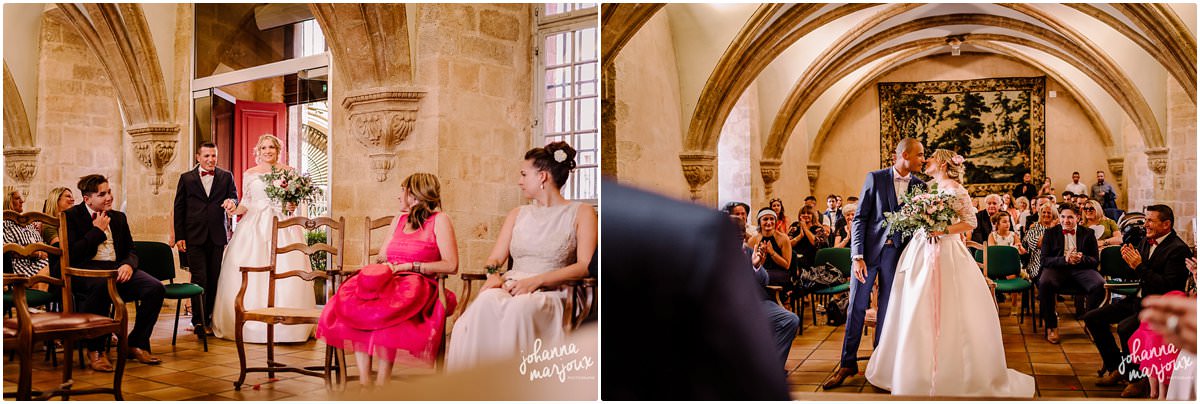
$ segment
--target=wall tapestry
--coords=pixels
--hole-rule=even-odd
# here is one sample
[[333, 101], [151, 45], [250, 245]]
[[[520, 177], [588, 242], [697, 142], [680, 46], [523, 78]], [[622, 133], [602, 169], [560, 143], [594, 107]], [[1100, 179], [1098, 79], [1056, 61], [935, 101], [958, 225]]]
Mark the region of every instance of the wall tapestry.
[[991, 193], [1009, 192], [1021, 182], [1024, 173], [1031, 172], [1036, 185], [1040, 185], [1045, 174], [1045, 76], [943, 81], [878, 83], [880, 106], [880, 167], [892, 166], [895, 146], [900, 138], [915, 137], [924, 144], [927, 156], [938, 148], [954, 150], [966, 158], [964, 181], [972, 196], [981, 196]]

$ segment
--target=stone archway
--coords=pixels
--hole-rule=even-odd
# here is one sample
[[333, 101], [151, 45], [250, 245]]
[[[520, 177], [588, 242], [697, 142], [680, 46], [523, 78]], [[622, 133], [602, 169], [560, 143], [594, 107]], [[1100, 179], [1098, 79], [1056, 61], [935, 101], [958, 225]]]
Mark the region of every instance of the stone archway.
[[28, 118], [21, 96], [9, 70], [7, 62], [3, 65], [4, 87], [4, 121], [5, 139], [4, 144], [5, 170], [9, 179], [15, 182], [17, 187], [25, 195], [29, 194], [29, 185], [37, 172], [37, 158], [40, 151], [35, 145]]

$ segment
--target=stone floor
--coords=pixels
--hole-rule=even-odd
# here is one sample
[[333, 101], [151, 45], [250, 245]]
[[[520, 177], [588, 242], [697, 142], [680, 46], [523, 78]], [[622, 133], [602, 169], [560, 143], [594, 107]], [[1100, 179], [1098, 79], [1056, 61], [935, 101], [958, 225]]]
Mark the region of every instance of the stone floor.
[[[1060, 344], [1051, 344], [1042, 337], [1043, 328], [1039, 326], [1038, 333], [1034, 334], [1031, 321], [1027, 316], [1023, 325], [1018, 323], [1018, 318], [1009, 316], [1009, 307], [1007, 303], [1000, 304], [1001, 325], [1008, 367], [1034, 376], [1037, 388], [1037, 397], [1050, 399], [1063, 398], [1119, 398], [1124, 386], [1110, 387], [1097, 387], [1094, 383], [1098, 380], [1097, 371], [1102, 366], [1099, 354], [1084, 331], [1082, 322], [1075, 320], [1073, 301], [1068, 297], [1066, 303], [1058, 303]], [[786, 366], [789, 371], [788, 380], [794, 396], [812, 398], [811, 392], [823, 392], [820, 386], [837, 365], [844, 335], [844, 328], [824, 325], [825, 316], [818, 314], [818, 326], [812, 325], [811, 312], [806, 312], [804, 333], [794, 340]], [[829, 391], [834, 392], [868, 394], [888, 392], [870, 385], [861, 373], [846, 380], [845, 385]], [[864, 337], [859, 357], [870, 356], [870, 337]], [[865, 369], [866, 361], [860, 362], [860, 369]]]

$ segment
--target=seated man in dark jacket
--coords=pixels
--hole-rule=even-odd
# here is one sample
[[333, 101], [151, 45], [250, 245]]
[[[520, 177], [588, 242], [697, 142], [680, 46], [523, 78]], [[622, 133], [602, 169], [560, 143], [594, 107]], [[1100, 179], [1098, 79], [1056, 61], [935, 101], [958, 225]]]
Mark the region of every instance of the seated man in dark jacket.
[[[70, 266], [83, 269], [118, 270], [117, 291], [123, 300], [139, 302], [133, 328], [129, 335], [130, 357], [146, 364], [158, 364], [162, 362], [150, 354], [150, 337], [158, 318], [164, 298], [164, 287], [161, 282], [152, 276], [138, 269], [138, 258], [133, 249], [133, 242], [126, 217], [122, 212], [112, 210], [113, 196], [107, 180], [103, 175], [93, 174], [81, 178], [78, 184], [84, 202], [65, 211], [68, 236]], [[76, 278], [73, 282], [76, 292], [86, 297], [80, 304], [80, 311], [101, 315], [109, 315], [111, 303], [107, 290], [106, 280], [102, 278]], [[106, 335], [86, 341], [89, 365], [95, 371], [110, 372], [114, 369], [102, 352]]]
[[[1121, 247], [1124, 260], [1139, 276], [1140, 293], [1088, 312], [1084, 319], [1104, 363], [1105, 374], [1096, 384], [1102, 386], [1113, 386], [1128, 378], [1131, 382], [1121, 396], [1128, 398], [1143, 398], [1149, 395], [1149, 381], [1144, 377], [1135, 377], [1137, 372], [1131, 372], [1137, 365], [1126, 364], [1124, 375], [1119, 371], [1122, 359], [1130, 353], [1127, 342], [1140, 325], [1138, 314], [1142, 308], [1141, 301], [1144, 296], [1161, 295], [1171, 291], [1184, 291], [1190, 274], [1186, 266], [1186, 261], [1192, 254], [1187, 245], [1173, 230], [1174, 218], [1172, 209], [1165, 205], [1152, 205], [1147, 208], [1145, 227], [1147, 238], [1137, 246], [1126, 244]], [[1112, 324], [1118, 324], [1117, 331], [1120, 338], [1120, 349], [1114, 339], [1110, 328]]]
[[1089, 310], [1097, 308], [1104, 298], [1104, 280], [1098, 271], [1099, 254], [1096, 239], [1092, 230], [1078, 225], [1079, 219], [1078, 208], [1070, 204], [1063, 204], [1060, 208], [1060, 225], [1049, 228], [1044, 232], [1040, 254], [1042, 268], [1038, 283], [1039, 302], [1044, 320], [1047, 340], [1056, 345], [1059, 341], [1057, 316], [1055, 309], [1057, 292], [1068, 284], [1076, 286], [1086, 292], [1086, 308]]

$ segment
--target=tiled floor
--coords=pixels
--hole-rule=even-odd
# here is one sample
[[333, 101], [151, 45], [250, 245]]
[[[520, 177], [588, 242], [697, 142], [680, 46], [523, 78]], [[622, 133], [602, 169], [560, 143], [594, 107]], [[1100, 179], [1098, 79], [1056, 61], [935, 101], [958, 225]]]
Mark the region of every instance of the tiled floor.
[[[1037, 396], [1043, 398], [1073, 397], [1078, 398], [1118, 398], [1123, 387], [1096, 387], [1101, 361], [1096, 349], [1084, 332], [1082, 322], [1075, 320], [1073, 301], [1068, 297], [1066, 303], [1058, 304], [1060, 345], [1049, 344], [1042, 335], [1043, 328], [1039, 326], [1037, 335], [1033, 333], [1031, 320], [1026, 316], [1024, 324], [1018, 324], [1017, 318], [1009, 316], [1009, 303], [1002, 303], [1000, 310], [1002, 331], [1008, 367], [1035, 376]], [[824, 325], [825, 316], [818, 314], [818, 326], [812, 326], [811, 312], [806, 312], [804, 333], [795, 339], [786, 365], [789, 370], [788, 380], [795, 395], [809, 398], [815, 397], [809, 393], [825, 391], [819, 387], [837, 365], [845, 328]], [[845, 385], [830, 391], [846, 393], [888, 393], [869, 384], [861, 373], [846, 380]], [[864, 337], [859, 357], [870, 356], [870, 337]], [[865, 369], [866, 361], [861, 361], [859, 369]]]
[[[233, 342], [209, 337], [209, 352], [204, 352], [196, 336], [181, 329], [177, 346], [171, 347], [170, 342], [174, 305], [165, 307], [152, 339], [152, 351], [164, 361], [160, 366], [150, 366], [131, 361], [127, 365], [123, 386], [126, 400], [320, 400], [332, 397], [321, 379], [287, 373], [276, 374], [279, 380], [271, 383], [263, 373], [251, 374], [242, 390], [234, 391], [232, 383], [238, 376], [238, 360]], [[1001, 304], [1001, 324], [1009, 368], [1035, 375], [1039, 397], [1118, 398], [1122, 387], [1103, 388], [1095, 386], [1100, 359], [1080, 323], [1075, 320], [1070, 298], [1059, 305], [1061, 345], [1053, 345], [1033, 333], [1030, 318], [1019, 326], [1016, 318], [1008, 316], [1008, 304]], [[800, 397], [813, 398], [812, 393], [821, 393], [820, 385], [836, 365], [842, 344], [843, 328], [823, 325], [824, 317], [818, 316], [818, 326], [814, 326], [806, 313], [804, 334], [795, 339], [787, 364], [792, 391]], [[324, 345], [312, 340], [303, 344], [281, 344], [276, 351], [276, 360], [295, 365], [318, 365], [323, 363]], [[40, 353], [35, 355], [34, 388], [48, 389], [57, 386], [62, 371], [43, 360]], [[76, 369], [74, 373], [75, 389], [111, 384], [112, 374]], [[870, 385], [860, 373], [832, 392], [842, 393], [887, 393]], [[18, 374], [17, 362], [4, 360], [4, 391], [15, 391]], [[252, 343], [247, 353], [252, 365], [266, 357], [265, 349]], [[111, 400], [109, 395], [72, 396], [76, 400]], [[865, 338], [859, 356], [870, 356], [869, 338]], [[430, 372], [426, 370], [397, 370], [396, 374]], [[181, 321], [181, 328], [189, 321], [185, 316]]]
[[[205, 352], [196, 335], [184, 330], [190, 321], [186, 316], [180, 319], [180, 332], [176, 346], [171, 346], [171, 329], [174, 318], [174, 303], [164, 308], [152, 338], [152, 350], [164, 363], [153, 366], [127, 361], [122, 388], [125, 400], [193, 400], [216, 401], [239, 400], [301, 400], [310, 401], [326, 399], [331, 396], [321, 378], [300, 375], [293, 373], [276, 373], [277, 381], [270, 382], [265, 373], [250, 373], [241, 391], [234, 391], [233, 382], [240, 376], [236, 347], [233, 342], [209, 336], [209, 352]], [[303, 344], [278, 344], [276, 350], [276, 361], [298, 366], [311, 366], [324, 364], [324, 344], [311, 340]], [[51, 389], [60, 384], [62, 359], [60, 354], [58, 367], [53, 367], [49, 361], [43, 361], [44, 352], [37, 352], [34, 359], [35, 367], [33, 374], [34, 389]], [[76, 356], [73, 388], [78, 389], [111, 385], [113, 374], [95, 372], [89, 369], [79, 369]], [[6, 392], [16, 391], [19, 369], [17, 362], [4, 357], [4, 388]], [[249, 366], [264, 366], [266, 353], [263, 345], [248, 344], [247, 354]], [[71, 396], [71, 400], [112, 400], [112, 395]], [[393, 374], [427, 373], [431, 370], [406, 371], [397, 368]], [[110, 359], [115, 361], [115, 350], [111, 350]]]

